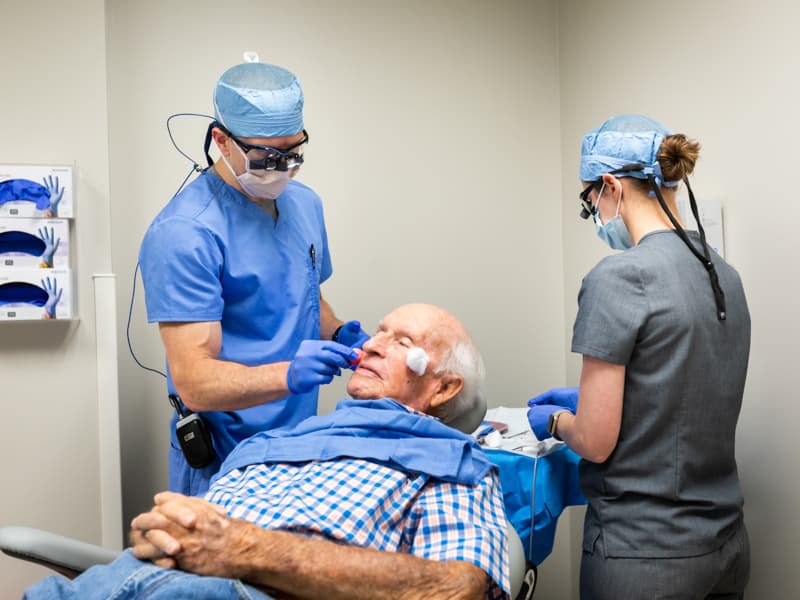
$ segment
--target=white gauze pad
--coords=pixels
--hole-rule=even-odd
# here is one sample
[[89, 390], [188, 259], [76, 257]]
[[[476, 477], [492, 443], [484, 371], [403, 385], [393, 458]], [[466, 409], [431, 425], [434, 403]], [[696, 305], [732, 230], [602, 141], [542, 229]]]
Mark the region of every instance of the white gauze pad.
[[425, 372], [429, 361], [429, 357], [423, 349], [419, 347], [411, 347], [407, 353], [406, 362], [408, 368], [421, 377]]

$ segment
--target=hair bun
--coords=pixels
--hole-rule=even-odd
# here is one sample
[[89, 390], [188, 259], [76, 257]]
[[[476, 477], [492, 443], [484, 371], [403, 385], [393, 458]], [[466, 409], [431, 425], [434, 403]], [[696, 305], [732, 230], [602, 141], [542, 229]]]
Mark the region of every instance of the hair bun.
[[680, 181], [692, 173], [699, 157], [700, 145], [696, 140], [689, 140], [685, 134], [675, 134], [665, 137], [662, 142], [657, 156], [662, 172], [665, 181]]

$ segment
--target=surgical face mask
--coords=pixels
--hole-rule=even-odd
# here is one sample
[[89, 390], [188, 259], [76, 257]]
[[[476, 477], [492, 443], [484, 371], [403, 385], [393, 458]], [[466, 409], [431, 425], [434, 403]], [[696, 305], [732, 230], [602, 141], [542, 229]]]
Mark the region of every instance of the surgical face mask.
[[[617, 203], [616, 214], [611, 220], [603, 225], [599, 209], [599, 207], [594, 216], [598, 237], [606, 243], [611, 248], [617, 250], [623, 250], [631, 248], [634, 244], [629, 232], [624, 222], [619, 214], [619, 210], [621, 202], [622, 192], [620, 189], [620, 196]], [[605, 184], [604, 182], [598, 194], [598, 205], [604, 189]]]
[[260, 175], [257, 175], [253, 172], [249, 170], [249, 161], [243, 151], [239, 148], [237, 144], [232, 143], [242, 155], [245, 160], [245, 171], [241, 175], [237, 175], [223, 153], [222, 158], [226, 165], [237, 180], [243, 191], [248, 195], [254, 198], [262, 200], [269, 200], [277, 198], [287, 186], [291, 175], [290, 171], [279, 171], [275, 170], [267, 171], [262, 170]]

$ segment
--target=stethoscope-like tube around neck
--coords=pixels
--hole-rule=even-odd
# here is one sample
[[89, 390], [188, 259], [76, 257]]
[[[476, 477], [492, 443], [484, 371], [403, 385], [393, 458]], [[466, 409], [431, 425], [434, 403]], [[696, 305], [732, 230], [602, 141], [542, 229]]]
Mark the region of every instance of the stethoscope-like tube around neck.
[[691, 210], [697, 224], [701, 242], [702, 254], [698, 251], [668, 207], [661, 193], [655, 178], [651, 173], [647, 177], [661, 207], [668, 217], [674, 228], [675, 233], [679, 236], [695, 256], [705, 267], [709, 275], [711, 285], [715, 300], [718, 320], [723, 321], [727, 318], [724, 292], [721, 288], [716, 270], [710, 256], [703, 227], [700, 220], [694, 195], [687, 177], [682, 178], [686, 185], [689, 196]]

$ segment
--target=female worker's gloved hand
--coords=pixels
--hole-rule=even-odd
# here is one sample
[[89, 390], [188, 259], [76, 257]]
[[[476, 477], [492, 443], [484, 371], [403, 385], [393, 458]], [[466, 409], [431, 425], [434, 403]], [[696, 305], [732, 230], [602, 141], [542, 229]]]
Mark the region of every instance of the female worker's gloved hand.
[[361, 348], [366, 341], [372, 337], [362, 329], [359, 321], [353, 320], [345, 323], [338, 328], [334, 334], [333, 340], [341, 344], [354, 348]]
[[348, 367], [350, 363], [358, 358], [357, 352], [348, 346], [333, 341], [323, 340], [303, 340], [294, 358], [290, 363], [287, 373], [287, 384], [289, 391], [293, 394], [298, 394], [310, 391], [318, 385], [330, 383], [335, 375], [341, 375], [341, 369]]
[[558, 408], [564, 408], [570, 410], [574, 415], [577, 411], [578, 401], [578, 388], [574, 387], [565, 387], [561, 388], [554, 388], [529, 400], [528, 407], [548, 405]]
[[561, 410], [569, 410], [572, 414], [576, 414], [578, 402], [578, 388], [573, 387], [552, 389], [529, 400], [528, 420], [537, 438], [541, 440], [552, 437], [547, 428], [549, 418], [552, 413]]
[[527, 414], [528, 420], [535, 435], [538, 440], [543, 440], [552, 437], [548, 430], [548, 422], [550, 416], [553, 412], [567, 410], [562, 407], [549, 404], [535, 405], [530, 407]]

